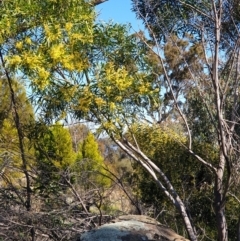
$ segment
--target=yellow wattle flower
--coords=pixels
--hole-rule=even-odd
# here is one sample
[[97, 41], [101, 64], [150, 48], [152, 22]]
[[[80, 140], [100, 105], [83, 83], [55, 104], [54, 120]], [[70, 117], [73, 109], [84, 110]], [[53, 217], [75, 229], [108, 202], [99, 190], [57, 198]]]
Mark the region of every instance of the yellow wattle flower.
[[69, 22], [65, 24], [65, 27], [66, 31], [70, 32], [73, 26], [73, 24]]
[[41, 79], [45, 80], [49, 78], [50, 74], [50, 73], [43, 68], [38, 68], [38, 74]]
[[25, 40], [26, 43], [30, 45], [32, 42], [31, 38], [27, 37]]
[[7, 58], [7, 60], [9, 64], [9, 65], [14, 66], [18, 65], [22, 62], [22, 58], [18, 55], [14, 55], [12, 56]]
[[59, 44], [57, 45], [53, 45], [50, 50], [49, 52], [50, 56], [53, 60], [60, 60], [65, 51], [64, 50], [64, 46], [63, 44]]
[[98, 107], [104, 106], [102, 105], [106, 104], [105, 100], [104, 100], [101, 98], [100, 97], [96, 97], [95, 99], [95, 103], [97, 104]]
[[111, 112], [112, 111], [116, 109], [116, 107], [115, 103], [111, 102], [109, 106]]
[[19, 42], [17, 42], [16, 45], [15, 45], [18, 50], [22, 50], [23, 46], [23, 42], [21, 41]]

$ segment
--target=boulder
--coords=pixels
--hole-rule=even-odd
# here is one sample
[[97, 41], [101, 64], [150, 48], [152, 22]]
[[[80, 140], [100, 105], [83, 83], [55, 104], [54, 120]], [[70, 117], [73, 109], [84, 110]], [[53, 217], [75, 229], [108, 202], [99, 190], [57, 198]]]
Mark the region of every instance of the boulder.
[[177, 234], [171, 229], [161, 224], [154, 219], [141, 215], [127, 215], [125, 216], [121, 216], [112, 223], [106, 224], [98, 228], [82, 234], [76, 241], [153, 241], [157, 240], [164, 241], [189, 241], [189, 240]]

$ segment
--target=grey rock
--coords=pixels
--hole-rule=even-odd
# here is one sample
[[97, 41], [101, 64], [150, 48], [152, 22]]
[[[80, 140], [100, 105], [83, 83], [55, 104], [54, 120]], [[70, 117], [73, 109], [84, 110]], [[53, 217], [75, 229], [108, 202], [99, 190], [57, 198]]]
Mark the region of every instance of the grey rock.
[[177, 234], [171, 229], [161, 224], [155, 220], [146, 216], [138, 215], [127, 215], [125, 216], [121, 216], [114, 221], [114, 223], [106, 224], [98, 228], [99, 229], [92, 230], [83, 234], [77, 238], [77, 241], [158, 241], [156, 240], [165, 241], [190, 241]]

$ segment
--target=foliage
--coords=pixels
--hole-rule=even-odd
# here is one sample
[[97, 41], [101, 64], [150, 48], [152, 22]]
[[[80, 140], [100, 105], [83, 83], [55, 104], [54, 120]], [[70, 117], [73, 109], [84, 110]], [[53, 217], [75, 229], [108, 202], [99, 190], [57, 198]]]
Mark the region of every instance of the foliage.
[[[117, 132], [123, 125], [130, 123], [135, 116], [138, 110], [139, 115], [144, 116], [144, 111], [151, 113], [157, 109], [159, 105], [159, 98], [160, 89], [158, 84], [153, 84], [154, 76], [151, 65], [153, 60], [149, 59], [150, 54], [137, 35], [128, 35], [128, 27], [110, 23], [106, 24], [95, 25], [93, 29], [93, 42], [83, 47], [87, 53], [86, 60], [90, 64], [80, 73], [75, 73], [75, 71], [65, 71], [61, 73], [62, 77], [68, 80], [60, 82], [57, 80], [44, 89], [35, 92], [35, 100], [42, 111], [41, 113], [44, 120], [50, 121], [55, 118], [61, 119], [66, 116], [66, 111], [72, 112], [78, 120], [83, 119], [95, 122], [101, 122], [101, 129], [111, 129]], [[136, 109], [132, 108], [134, 103]]]
[[[165, 80], [170, 90], [171, 97], [178, 113], [182, 120], [186, 129], [185, 133], [188, 137], [188, 141], [187, 146], [183, 143], [190, 154], [194, 156], [196, 160], [211, 170], [212, 176], [215, 180], [214, 184], [213, 203], [216, 218], [217, 232], [215, 239], [226, 241], [230, 238], [235, 240], [235, 234], [228, 232], [228, 215], [226, 211], [228, 196], [232, 189], [231, 181], [236, 174], [235, 170], [239, 162], [238, 152], [239, 134], [238, 130], [239, 96], [238, 92], [239, 80], [239, 45], [238, 45], [240, 22], [239, 21], [239, 8], [234, 1], [161, 1], [143, 0], [137, 1], [133, 0], [133, 9], [137, 16], [142, 19], [149, 31], [151, 40], [154, 42], [157, 50], [153, 49], [157, 52], [163, 68]], [[160, 51], [168, 45], [169, 38], [173, 47], [173, 56], [176, 56], [176, 49], [179, 54], [180, 63], [182, 63], [182, 69], [186, 68], [185, 74], [191, 73], [191, 82], [186, 79], [181, 83], [186, 87], [181, 97], [185, 103], [179, 103], [178, 94], [174, 89], [175, 79], [168, 67], [168, 57]], [[185, 52], [178, 48], [178, 43], [183, 41], [187, 37], [190, 41], [190, 46], [199, 46], [192, 51], [201, 57], [200, 61], [202, 68], [196, 69], [196, 65], [189, 64], [189, 59], [185, 57]], [[212, 145], [218, 154], [216, 161], [212, 163], [209, 156], [205, 156], [205, 152], [198, 153], [198, 146], [193, 145], [196, 142], [204, 146]], [[198, 237], [194, 233], [194, 226], [190, 219], [189, 214], [184, 215], [185, 210], [181, 210], [183, 218], [187, 227], [189, 238], [196, 241]], [[172, 61], [170, 54], [170, 59], [174, 65], [173, 68], [178, 67], [178, 61]]]
[[[1, 44], [6, 47], [6, 63], [12, 71], [16, 70], [20, 70], [24, 71], [33, 77], [32, 81], [39, 85], [42, 88], [47, 85], [53, 76], [57, 66], [61, 67], [66, 70], [73, 70], [81, 71], [87, 64], [82, 55], [81, 47], [84, 43], [92, 41], [92, 34], [91, 29], [94, 15], [89, 5], [83, 1], [74, 0], [66, 2], [64, 1], [29, 1], [27, 2], [19, 0], [20, 1], [9, 1], [3, 4], [1, 11]], [[73, 53], [72, 48], [76, 48]], [[12, 41], [8, 41], [10, 38]]]
[[[73, 173], [72, 166], [76, 167], [76, 156], [72, 149], [72, 142], [68, 130], [57, 124], [53, 125], [52, 119], [62, 119], [66, 117], [65, 107], [71, 107], [74, 113], [78, 107], [84, 106], [84, 98], [82, 94], [88, 87], [86, 72], [91, 73], [94, 77], [93, 70], [102, 61], [97, 59], [97, 54], [91, 55], [98, 42], [93, 41], [104, 32], [105, 27], [101, 26], [98, 34], [98, 25], [94, 26], [95, 15], [91, 3], [81, 0], [61, 1], [25, 1], [19, 0], [1, 2], [0, 16], [0, 58], [2, 71], [5, 79], [1, 83], [1, 96], [3, 104], [0, 109], [0, 122], [1, 134], [4, 140], [2, 147], [7, 149], [15, 165], [1, 167], [1, 175], [8, 185], [0, 190], [1, 212], [4, 216], [2, 220], [8, 229], [3, 235], [19, 240], [36, 240], [37, 236], [42, 234], [53, 240], [68, 239], [73, 226], [81, 230], [82, 222], [78, 225], [82, 210], [79, 206], [79, 201], [83, 208], [84, 203], [72, 183], [72, 177], [80, 173]], [[110, 185], [110, 181], [104, 177], [105, 173], [103, 159], [98, 152], [94, 140], [90, 138], [89, 143], [84, 142], [82, 155], [85, 160], [96, 159], [92, 160], [92, 169], [87, 171], [102, 172], [97, 177], [93, 177], [94, 185], [99, 184], [105, 187]], [[29, 122], [29, 115], [32, 111], [26, 99], [24, 91], [18, 89], [19, 82], [23, 80], [26, 85], [30, 84], [33, 91], [32, 99], [37, 110], [37, 123], [32, 118]], [[13, 166], [24, 174], [16, 187], [2, 173], [8, 168]], [[127, 86], [127, 72], [124, 67], [119, 69], [117, 75]], [[120, 40], [122, 36], [117, 32], [122, 26], [114, 26], [115, 32], [110, 30], [110, 33]], [[65, 190], [66, 194], [73, 192], [71, 205], [66, 204]], [[109, 61], [110, 71], [109, 76], [110, 82], [114, 80], [110, 75], [115, 74], [111, 61]], [[0, 155], [2, 165], [9, 156]], [[84, 228], [88, 222], [94, 223], [93, 219], [87, 220], [83, 218]], [[72, 224], [76, 212], [79, 220]], [[94, 154], [88, 150], [93, 143]], [[15, 176], [10, 173], [11, 178], [17, 183]], [[12, 153], [17, 155], [17, 161], [12, 157]], [[89, 214], [85, 209], [84, 217]], [[36, 157], [31, 156], [33, 150]], [[64, 220], [71, 220], [70, 224]], [[120, 80], [119, 84], [120, 88], [122, 84]], [[12, 112], [13, 116], [9, 117]]]
[[206, 90], [205, 95], [205, 100], [207, 103], [207, 105], [203, 105], [198, 91], [193, 89], [189, 94], [188, 92], [188, 106], [186, 109], [186, 114], [191, 121], [190, 123], [190, 127], [192, 131], [194, 138], [198, 140], [199, 142], [214, 143], [216, 142], [216, 129], [214, 125], [214, 122], [210, 119], [213, 118], [216, 120], [216, 116], [210, 116], [209, 110], [208, 108], [212, 109], [213, 107], [211, 102], [212, 96], [209, 96], [209, 94]]
[[98, 144], [95, 139], [94, 135], [90, 132], [89, 132], [85, 140], [81, 143], [80, 144], [80, 149], [78, 153], [77, 158], [78, 163], [77, 163], [80, 174], [84, 177], [86, 184], [87, 189], [94, 187], [106, 187], [110, 186], [111, 182], [109, 178], [107, 177], [108, 173], [106, 170], [106, 166], [105, 166], [103, 157], [100, 152], [99, 149]]
[[[151, 29], [150, 33], [159, 39], [166, 40], [168, 33], [174, 33], [182, 37], [187, 33], [194, 35], [196, 41], [200, 41], [202, 32], [201, 29], [206, 29], [210, 38], [214, 37], [214, 26], [211, 17], [215, 18], [212, 11], [213, 3], [217, 9], [220, 5], [220, 1], [215, 1], [211, 2], [206, 0], [202, 1], [178, 1], [164, 0], [160, 1], [150, 0], [132, 0], [133, 6], [133, 10], [136, 14], [136, 16], [142, 20], [146, 27]], [[223, 23], [222, 34], [222, 38], [227, 40], [230, 45], [233, 45], [237, 38], [237, 30], [234, 25], [239, 27], [239, 12], [240, 10], [236, 0], [226, 2], [222, 5], [223, 9], [222, 14]], [[226, 44], [221, 43], [223, 47], [230, 47]]]
[[[202, 165], [196, 163], [191, 155], [187, 151], [182, 144], [187, 140], [182, 134], [178, 134], [166, 125], [156, 126], [140, 125], [135, 128], [134, 134], [140, 149], [144, 150], [145, 154], [153, 160], [155, 164], [163, 170], [183, 200], [191, 214], [192, 221], [195, 223], [199, 237], [207, 232], [209, 237], [214, 238], [215, 233], [214, 213], [212, 209], [213, 201], [212, 197], [213, 187], [213, 182], [212, 173]], [[145, 207], [143, 211], [169, 226], [173, 227], [176, 226], [180, 233], [185, 234], [180, 215], [178, 211], [174, 209], [168, 199], [156, 185], [153, 180], [149, 179], [147, 172], [135, 164], [133, 176], [137, 185], [134, 187]], [[217, 150], [211, 145], [196, 140], [194, 144], [199, 155], [204, 152], [207, 158], [214, 164], [217, 159]]]
[[[4, 169], [5, 181], [6, 181], [4, 185], [8, 185], [10, 181], [10, 183], [15, 186], [19, 186], [19, 181], [23, 178], [23, 174], [21, 157], [18, 139], [18, 134], [16, 126], [14, 120], [13, 109], [13, 105], [12, 101], [10, 97], [10, 90], [6, 79], [2, 79], [0, 83], [1, 92], [0, 97], [1, 103], [0, 132], [0, 138], [1, 142], [0, 149], [1, 155], [3, 154], [4, 158], [1, 158], [0, 164], [3, 165], [4, 163], [4, 159], [7, 158], [8, 162]], [[16, 98], [15, 98], [23, 131], [26, 138], [23, 140], [25, 145], [28, 150], [28, 163], [29, 167], [34, 164], [33, 156], [33, 152], [28, 138], [29, 128], [34, 121], [33, 113], [33, 109], [26, 96], [26, 92], [22, 84], [17, 82], [17, 80], [13, 81], [13, 86]]]
[[72, 148], [72, 141], [71, 136], [68, 129], [63, 127], [61, 124], [56, 124], [48, 128], [41, 127], [43, 128], [36, 138], [35, 144], [36, 156], [37, 167], [39, 172], [38, 177], [38, 185], [37, 189], [40, 189], [41, 192], [57, 192], [61, 187], [61, 182], [64, 189], [64, 180], [62, 180], [62, 176], [66, 175], [75, 163], [76, 159], [76, 155]]
[[[36, 103], [38, 100], [35, 95], [38, 91], [48, 92], [47, 86], [53, 86], [61, 90], [56, 93], [58, 96], [51, 101], [51, 97], [45, 98], [41, 98], [41, 105], [51, 104], [51, 108], [55, 106], [61, 106], [61, 98], [68, 102], [76, 90], [75, 86], [77, 82], [68, 80], [77, 75], [89, 66], [86, 44], [92, 43], [93, 39], [93, 26], [95, 15], [91, 4], [82, 0], [73, 0], [66, 2], [61, 0], [57, 1], [48, 0], [46, 1], [26, 1], [18, 0], [16, 1], [9, 1], [5, 3], [1, 3], [0, 17], [0, 24], [1, 30], [0, 35], [1, 55], [1, 59], [8, 77], [14, 77], [15, 74], [24, 79], [25, 83], [31, 85], [34, 95], [32, 100]], [[51, 109], [47, 109], [45, 114], [47, 118]], [[52, 88], [51, 95], [56, 92]], [[63, 118], [65, 114], [63, 110], [62, 115]]]
[[[98, 125], [98, 134], [108, 134], [119, 147], [127, 153], [127, 157], [142, 165], [146, 171], [136, 168], [137, 177], [140, 183], [138, 192], [146, 204], [153, 205], [157, 214], [167, 209], [172, 215], [165, 216], [169, 223], [172, 217], [177, 218], [182, 217], [188, 234], [191, 241], [196, 241], [200, 235], [221, 241], [228, 241], [227, 222], [233, 226], [237, 219], [229, 204], [238, 204], [239, 192], [232, 186], [240, 184], [234, 177], [239, 175], [239, 92], [239, 38], [240, 12], [238, 1], [175, 1], [133, 0], [133, 9], [139, 18], [143, 20], [149, 32], [149, 39], [141, 32], [129, 35], [129, 27], [125, 25], [95, 23], [94, 3], [82, 0], [33, 1], [12, 0], [0, 2], [0, 57], [2, 72], [5, 78], [0, 84], [0, 95], [3, 103], [0, 108], [1, 150], [6, 150], [19, 155], [13, 158], [15, 166], [24, 173], [24, 184], [19, 185], [20, 191], [12, 185], [8, 196], [20, 201], [27, 211], [31, 211], [32, 195], [44, 194], [45, 200], [39, 195], [41, 205], [48, 210], [54, 207], [65, 207], [63, 190], [71, 190], [84, 211], [88, 213], [84, 199], [78, 193], [75, 184], [80, 184], [79, 179], [87, 181], [86, 190], [96, 188], [99, 199], [97, 206], [100, 213], [104, 192], [99, 192], [111, 184], [107, 176], [106, 166], [96, 141], [90, 132], [82, 142], [75, 135], [74, 148], [78, 156], [73, 152], [72, 141], [68, 130], [55, 123], [65, 118], [69, 112], [79, 121], [84, 120]], [[38, 111], [38, 123], [31, 123], [25, 113], [32, 113], [24, 93], [17, 83], [20, 77], [31, 86], [33, 92], [31, 98]], [[34, 241], [34, 219], [30, 217], [26, 224]], [[122, 175], [123, 168], [133, 171], [128, 166], [120, 165], [115, 167]], [[49, 196], [53, 193], [60, 197], [53, 205]], [[145, 172], [151, 175], [159, 189], [155, 189]], [[58, 223], [63, 223], [63, 216], [54, 215], [53, 219]], [[28, 157], [34, 147], [37, 163]], [[3, 165], [9, 156], [0, 155]], [[172, 202], [176, 210], [171, 207], [162, 193]], [[216, 215], [217, 230], [213, 228], [214, 224], [213, 219]], [[233, 239], [237, 235], [230, 233], [229, 238]], [[143, 192], [148, 193], [151, 198], [144, 196]], [[151, 196], [150, 190], [154, 190], [155, 195]], [[36, 188], [33, 194], [32, 186]], [[52, 234], [57, 240], [61, 239]]]

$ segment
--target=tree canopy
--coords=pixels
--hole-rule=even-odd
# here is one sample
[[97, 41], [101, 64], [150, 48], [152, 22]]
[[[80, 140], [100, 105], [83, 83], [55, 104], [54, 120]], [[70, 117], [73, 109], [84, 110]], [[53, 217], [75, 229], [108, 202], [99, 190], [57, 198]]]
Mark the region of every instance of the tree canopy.
[[[0, 2], [0, 54], [1, 70], [0, 97], [3, 104], [0, 108], [0, 128], [4, 148], [9, 152], [17, 151], [19, 159], [16, 168], [21, 171], [23, 180], [17, 188], [9, 179], [5, 179], [7, 186], [0, 194], [10, 202], [25, 207], [28, 216], [19, 230], [27, 227], [30, 239], [35, 240], [37, 226], [34, 218], [30, 216], [34, 204], [38, 201], [40, 209], [45, 211], [52, 207], [68, 207], [68, 213], [72, 218], [75, 211], [89, 215], [89, 210], [86, 206], [88, 189], [95, 187], [98, 191], [99, 199], [98, 208], [102, 219], [101, 202], [111, 184], [107, 176], [114, 176], [120, 185], [122, 179], [106, 167], [97, 142], [93, 134], [85, 130], [81, 138], [72, 139], [68, 129], [57, 123], [65, 123], [71, 114], [77, 122], [93, 123], [96, 135], [108, 136], [119, 148], [126, 153], [127, 157], [136, 163], [135, 170], [139, 175], [139, 184], [137, 192], [152, 190], [153, 184], [145, 175], [149, 175], [155, 183], [158, 192], [155, 197], [155, 206], [160, 200], [159, 196], [164, 195], [163, 202], [167, 202], [168, 210], [182, 218], [186, 233], [191, 241], [210, 238], [221, 241], [235, 240], [240, 231], [233, 233], [231, 227], [237, 228], [237, 218], [229, 204], [233, 203], [239, 205], [238, 179], [239, 169], [239, 57], [240, 8], [237, 0], [226, 1], [220, 0], [202, 1], [132, 0], [134, 13], [144, 22], [148, 36], [144, 32], [130, 33], [128, 25], [97, 22], [94, 6], [105, 1], [63, 0], [32, 1], [11, 0]], [[31, 92], [30, 99], [36, 112], [35, 119], [27, 117], [33, 112], [19, 82], [26, 84]], [[91, 184], [84, 188], [74, 179], [77, 175], [81, 178], [85, 177]], [[64, 214], [59, 212], [52, 218], [65, 227]], [[70, 203], [79, 203], [67, 206], [63, 195], [70, 193], [74, 196]], [[203, 226], [207, 216], [211, 219], [209, 226], [213, 227], [215, 222], [217, 228], [213, 231]], [[53, 229], [48, 229], [48, 237], [59, 239], [57, 231]], [[6, 157], [3, 152], [0, 156], [2, 163], [2, 169], [6, 171], [5, 164]], [[205, 199], [213, 206], [213, 211], [204, 207]], [[196, 211], [202, 208], [203, 218], [197, 217]], [[42, 190], [48, 191], [45, 201]], [[5, 209], [12, 213], [11, 204]], [[55, 202], [50, 202], [57, 196], [61, 197]], [[149, 200], [142, 198], [142, 202], [149, 203]], [[185, 190], [180, 184], [186, 183]], [[169, 208], [170, 204], [176, 209]]]

